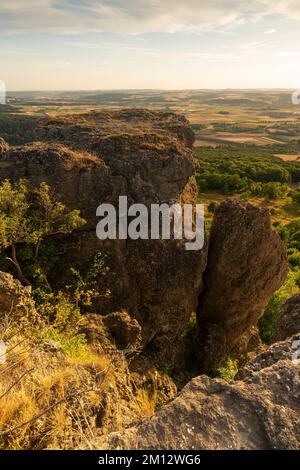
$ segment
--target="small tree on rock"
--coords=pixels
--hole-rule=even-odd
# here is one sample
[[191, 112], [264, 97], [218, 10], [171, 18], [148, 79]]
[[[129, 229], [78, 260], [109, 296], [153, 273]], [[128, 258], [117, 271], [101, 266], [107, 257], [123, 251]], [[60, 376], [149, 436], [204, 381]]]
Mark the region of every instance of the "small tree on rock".
[[35, 262], [38, 258], [41, 243], [46, 237], [57, 234], [68, 234], [81, 227], [86, 222], [80, 216], [79, 210], [68, 211], [63, 203], [56, 201], [54, 196], [51, 192], [50, 188], [46, 183], [42, 183], [36, 188], [30, 188], [27, 180], [21, 180], [15, 183], [6, 180], [0, 186], [0, 249], [5, 250], [7, 260], [14, 266], [17, 276], [21, 282], [27, 285], [31, 283], [24, 277], [21, 266], [18, 260], [17, 249], [18, 245], [23, 244], [33, 245], [35, 254]]

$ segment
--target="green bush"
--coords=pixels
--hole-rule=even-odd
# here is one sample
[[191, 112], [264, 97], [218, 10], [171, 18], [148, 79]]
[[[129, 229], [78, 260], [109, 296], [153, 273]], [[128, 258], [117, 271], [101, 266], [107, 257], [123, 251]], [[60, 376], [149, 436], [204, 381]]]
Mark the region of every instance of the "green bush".
[[236, 361], [229, 357], [223, 364], [222, 366], [221, 366], [212, 373], [213, 378], [214, 377], [221, 378], [226, 381], [230, 381], [234, 379], [238, 371], [238, 366]]
[[260, 335], [264, 343], [271, 344], [272, 340], [273, 333], [281, 306], [285, 303], [286, 300], [297, 292], [299, 288], [297, 284], [299, 281], [300, 271], [290, 271], [285, 283], [278, 291], [274, 293], [262, 318], [260, 319], [258, 324]]
[[208, 206], [208, 212], [214, 214], [216, 211], [218, 207], [218, 203], [214, 201], [212, 201]]
[[294, 203], [299, 204], [300, 204], [300, 187], [297, 188], [297, 189], [291, 192], [291, 196]]
[[300, 181], [300, 162], [285, 162], [272, 155], [276, 152], [283, 152], [283, 149], [278, 149], [260, 148], [256, 146], [247, 146], [243, 148], [239, 147], [230, 147], [210, 149], [206, 148], [204, 149], [198, 148], [197, 151], [200, 163], [200, 167], [197, 176], [197, 181], [201, 192], [202, 191], [216, 190], [224, 194], [248, 194], [258, 195], [269, 199], [284, 198], [289, 190], [289, 184], [293, 181]]
[[20, 180], [14, 184], [7, 180], [0, 184], [0, 250], [5, 253], [6, 259], [10, 264], [19, 280], [25, 284], [29, 284], [33, 281], [28, 279], [24, 276], [23, 267], [20, 263], [19, 252], [20, 248], [24, 250], [24, 245], [31, 247], [32, 253], [32, 264], [35, 265], [35, 272], [40, 267], [39, 260], [40, 248], [43, 240], [48, 237], [55, 234], [67, 234], [72, 232], [82, 226], [86, 222], [81, 218], [78, 210], [68, 211], [63, 203], [55, 200], [50, 188], [46, 183], [42, 183], [36, 188], [31, 188], [26, 180]]

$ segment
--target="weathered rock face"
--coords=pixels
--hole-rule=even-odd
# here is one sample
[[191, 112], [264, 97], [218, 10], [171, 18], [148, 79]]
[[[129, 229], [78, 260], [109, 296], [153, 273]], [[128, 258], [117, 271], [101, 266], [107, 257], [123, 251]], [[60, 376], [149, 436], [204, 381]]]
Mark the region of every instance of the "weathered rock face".
[[[36, 130], [37, 140], [62, 142], [75, 149], [85, 149], [94, 153], [103, 154], [104, 158], [109, 155], [117, 161], [120, 160], [120, 154], [133, 152], [134, 147], [141, 153], [141, 143], [143, 151], [152, 150], [157, 151], [156, 143], [163, 146], [176, 145], [176, 141], [172, 141], [173, 136], [189, 148], [193, 145], [195, 138], [194, 134], [185, 117], [171, 113], [157, 113], [145, 110], [129, 109], [111, 112], [95, 112], [78, 115], [69, 115], [42, 121]], [[127, 163], [130, 164], [131, 157]]]
[[296, 333], [300, 332], [300, 292], [287, 300], [282, 307], [279, 313], [275, 330], [273, 334], [273, 342], [282, 341]]
[[226, 200], [220, 206], [215, 216], [211, 232], [209, 247], [208, 264], [205, 276], [205, 288], [199, 300], [197, 315], [200, 332], [199, 346], [200, 350], [200, 363], [201, 371], [211, 371], [225, 359], [239, 342], [242, 336], [250, 332], [251, 327], [256, 325], [262, 315], [273, 292], [281, 286], [286, 276], [288, 268], [286, 251], [285, 247], [278, 234], [272, 231], [269, 213], [267, 209], [257, 207], [245, 202], [240, 201]]
[[95, 230], [96, 218], [95, 216], [96, 208], [102, 201], [112, 193], [112, 183], [110, 180], [109, 170], [101, 159], [86, 153], [75, 152], [63, 145], [59, 144], [46, 144], [42, 142], [36, 142], [25, 146], [11, 147], [10, 150], [2, 154], [0, 160], [0, 179], [6, 179], [17, 180], [23, 178], [28, 179], [32, 184], [37, 186], [42, 182], [48, 183], [53, 190], [57, 199], [65, 203], [68, 208], [72, 209], [76, 208], [81, 210], [82, 214], [88, 223], [88, 228]]
[[7, 151], [9, 149], [9, 145], [4, 139], [0, 137], [0, 154]]
[[190, 252], [185, 250], [184, 243], [176, 240], [156, 241], [107, 240], [102, 242], [96, 238], [96, 210], [100, 203], [110, 203], [118, 206], [119, 195], [128, 196], [128, 204], [143, 203], [148, 206], [153, 203], [197, 202], [197, 187], [194, 176], [197, 163], [192, 150], [194, 135], [185, 118], [174, 115], [131, 110], [108, 113], [93, 113], [42, 121], [36, 132], [38, 139], [44, 141], [20, 147], [14, 147], [0, 155], [0, 180], [26, 178], [36, 185], [45, 180], [54, 190], [56, 195], [71, 209], [80, 209], [87, 223], [79, 233], [59, 240], [59, 250], [64, 263], [60, 270], [55, 270], [55, 280], [59, 275], [64, 282], [71, 266], [79, 267], [88, 265], [98, 251], [106, 254], [110, 271], [104, 279], [99, 279], [99, 284], [110, 289], [112, 293], [111, 298], [100, 298], [96, 307], [102, 313], [125, 310], [141, 324], [144, 347], [150, 342], [155, 350], [168, 349], [168, 344], [181, 334], [191, 313], [195, 309], [201, 286], [202, 273], [206, 264], [206, 250]]
[[299, 335], [286, 342], [274, 345], [269, 351], [258, 356], [248, 365], [243, 381], [235, 381], [228, 383], [220, 379], [213, 379], [203, 376], [195, 378], [185, 387], [177, 398], [157, 411], [153, 417], [134, 427], [99, 438], [94, 442], [95, 448], [108, 449], [195, 449], [200, 450], [237, 449], [298, 449], [300, 444], [300, 386], [299, 367], [291, 361], [292, 349], [292, 341], [299, 340]]
[[[293, 361], [293, 356], [295, 352], [295, 343], [300, 339], [300, 333], [291, 337], [284, 341], [275, 343], [264, 351], [253, 357], [238, 373], [236, 378], [247, 381], [248, 378], [255, 377], [258, 372], [265, 370], [279, 364], [284, 364], [288, 368], [296, 366], [296, 377], [299, 377], [299, 363]], [[296, 399], [298, 395], [296, 394], [294, 398]], [[289, 391], [288, 386], [285, 390]]]
[[124, 312], [114, 312], [107, 315], [103, 318], [103, 322], [105, 326], [114, 340], [118, 348], [122, 350], [126, 348], [134, 347], [138, 348], [140, 344], [141, 334], [141, 327], [136, 319], [131, 319], [127, 312], [123, 311]]
[[[177, 392], [176, 384], [165, 374], [156, 370], [153, 365], [142, 363], [136, 364], [133, 369], [132, 362], [135, 348], [139, 347], [140, 328], [136, 321], [130, 318], [127, 312], [110, 313], [103, 317], [96, 314], [83, 315], [80, 321], [78, 332], [84, 334], [90, 347], [105, 357], [109, 358], [107, 379], [100, 393], [100, 401], [94, 409], [95, 418], [91, 424], [94, 431], [101, 435], [121, 429], [140, 421], [145, 417], [145, 398], [143, 394], [140, 396], [139, 392], [148, 390], [148, 392], [155, 391], [158, 400], [165, 402], [175, 397]], [[126, 352], [119, 349], [128, 348]]]
[[34, 311], [34, 303], [31, 297], [31, 287], [23, 287], [21, 283], [8, 273], [0, 272], [0, 317], [7, 314], [10, 318], [14, 315], [25, 316]]

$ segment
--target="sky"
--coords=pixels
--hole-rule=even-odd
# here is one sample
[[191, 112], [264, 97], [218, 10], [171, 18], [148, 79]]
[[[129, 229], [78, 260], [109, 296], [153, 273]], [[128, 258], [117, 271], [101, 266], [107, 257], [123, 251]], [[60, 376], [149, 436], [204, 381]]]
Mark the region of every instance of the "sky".
[[22, 90], [95, 90], [118, 89], [186, 89], [253, 88], [300, 88], [300, 0], [108, 0], [0, 0], [0, 79], [9, 91]]

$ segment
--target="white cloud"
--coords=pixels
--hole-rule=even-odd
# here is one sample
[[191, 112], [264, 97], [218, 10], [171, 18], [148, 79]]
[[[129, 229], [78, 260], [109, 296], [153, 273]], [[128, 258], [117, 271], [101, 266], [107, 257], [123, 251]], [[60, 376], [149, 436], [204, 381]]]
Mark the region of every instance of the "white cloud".
[[235, 25], [242, 24], [247, 21], [257, 21], [266, 16], [277, 14], [296, 19], [300, 19], [300, 0], [282, 0], [278, 2], [271, 0], [225, 0], [184, 0], [121, 0], [58, 0], [54, 2], [50, 0], [1, 0], [0, 7], [0, 30], [2, 34], [11, 34], [34, 31], [39, 32], [51, 32], [64, 34], [97, 31], [118, 32], [130, 34], [136, 34], [148, 32], [205, 31], [217, 30], [226, 31]]
[[135, 56], [143, 56], [144, 58], [152, 60], [156, 62], [162, 62], [164, 63], [179, 60], [185, 61], [189, 60], [194, 61], [221, 61], [230, 59], [234, 57], [233, 53], [227, 52], [225, 53], [217, 51], [210, 52], [202, 51], [198, 51], [194, 52], [188, 51], [181, 52], [177, 51], [164, 51], [142, 45], [138, 46], [133, 46], [125, 43], [117, 42], [94, 43], [75, 41], [68, 41], [63, 44], [76, 48], [104, 50], [108, 50], [114, 53], [117, 53], [123, 57], [125, 52], [127, 60]]
[[264, 42], [258, 41], [254, 41], [250, 42], [244, 43], [238, 45], [237, 47], [242, 50], [256, 50], [265, 46], [266, 45]]
[[268, 35], [276, 33], [278, 31], [275, 29], [270, 29], [265, 31], [262, 33]]
[[272, 52], [272, 57], [281, 58], [299, 58], [300, 56], [300, 51], [298, 50], [279, 50], [273, 53]]

